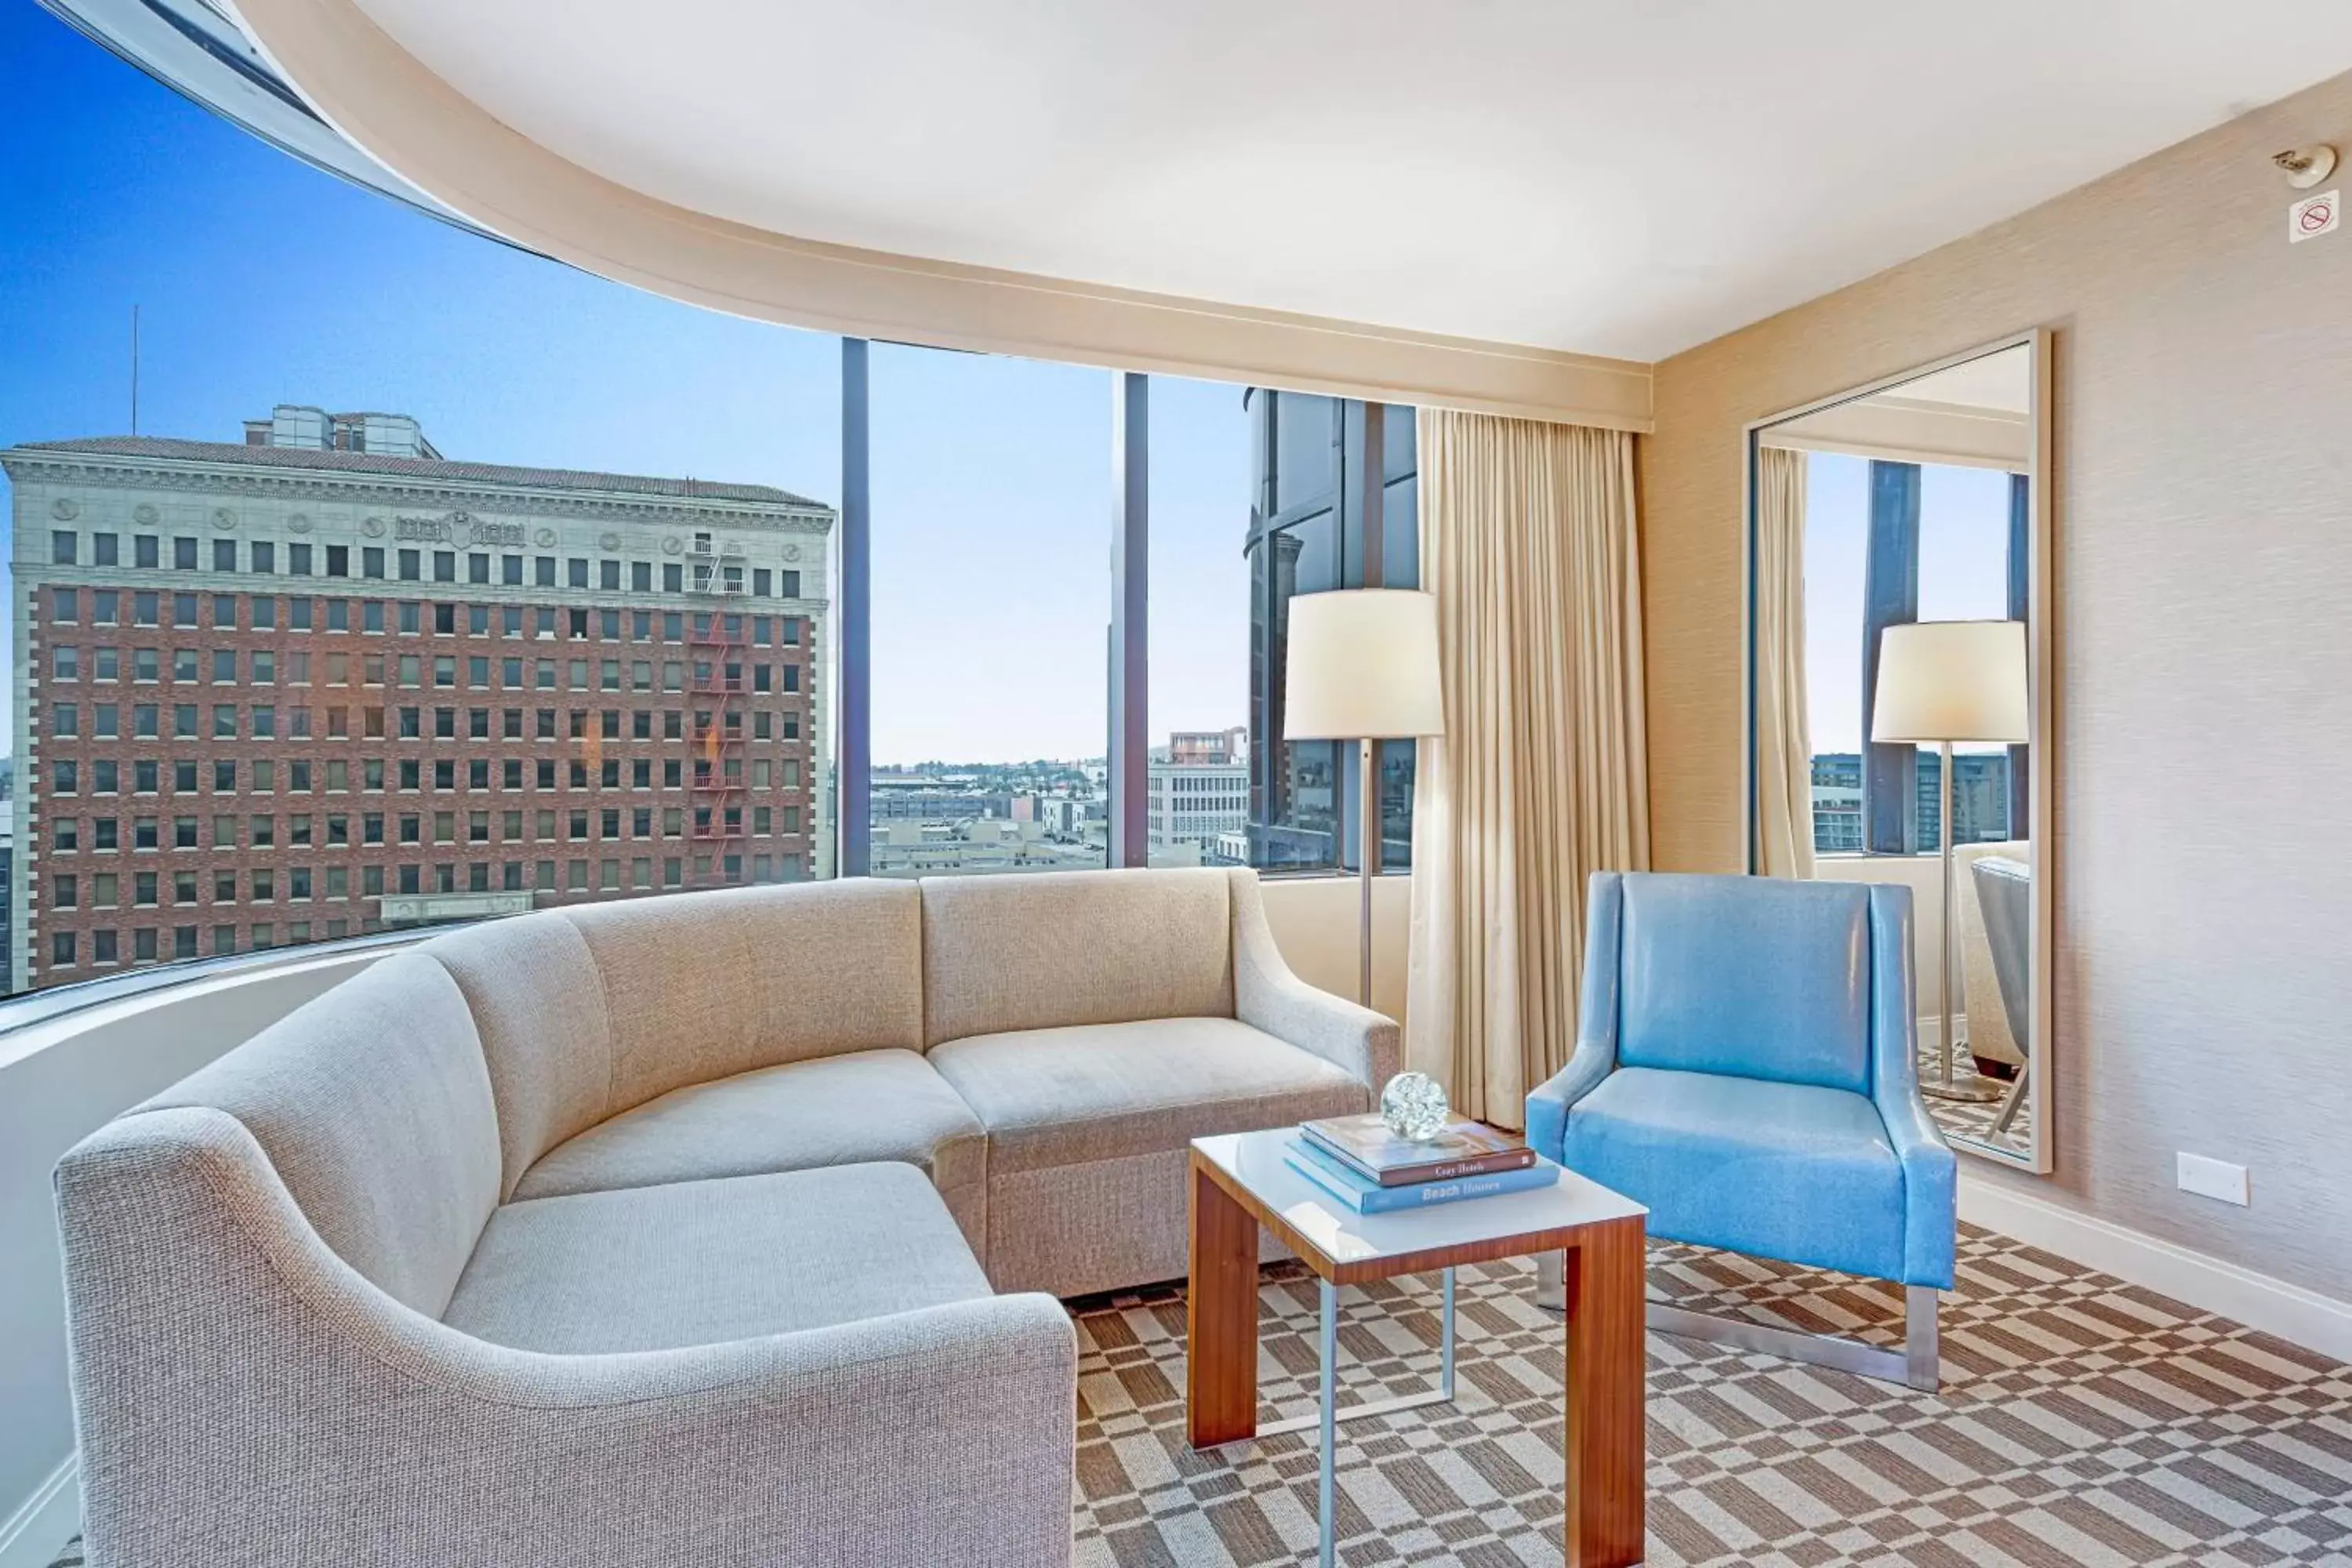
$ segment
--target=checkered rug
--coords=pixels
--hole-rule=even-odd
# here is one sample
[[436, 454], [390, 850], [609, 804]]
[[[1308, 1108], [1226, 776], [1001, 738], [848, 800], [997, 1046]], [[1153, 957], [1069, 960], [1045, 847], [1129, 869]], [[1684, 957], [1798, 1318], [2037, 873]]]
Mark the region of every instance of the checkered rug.
[[[1924, 1097], [1922, 1102], [1948, 1139], [1985, 1144], [2022, 1154], [2030, 1151], [2032, 1140], [2032, 1105], [2030, 1092], [2004, 1132], [1994, 1131], [2004, 1101], [2012, 1086], [2010, 1080], [1984, 1078], [1997, 1098], [1984, 1101], [1962, 1101]], [[1941, 1069], [1931, 1045], [1923, 1042], [1919, 1049], [1918, 1072], [1921, 1084], [1935, 1082]], [[1980, 1076], [1964, 1049], [1954, 1059], [1954, 1080], [1963, 1084], [1979, 1081]]]
[[[1964, 1228], [1958, 1290], [1945, 1299], [1939, 1395], [1654, 1333], [1648, 1340], [1649, 1563], [1811, 1568], [1907, 1563], [1934, 1568], [2322, 1563], [2352, 1568], [2352, 1369], [1978, 1229]], [[1339, 1430], [1340, 1560], [1353, 1568], [1392, 1563], [1489, 1568], [1559, 1563], [1561, 1321], [1532, 1306], [1532, 1267], [1512, 1262], [1461, 1271], [1457, 1404], [1344, 1424]], [[1317, 1457], [1311, 1432], [1193, 1453], [1185, 1441], [1183, 1297], [1172, 1287], [1074, 1304], [1081, 1343], [1075, 1568], [1223, 1568], [1313, 1562]], [[1653, 1242], [1651, 1292], [1690, 1307], [1893, 1344], [1901, 1339], [1901, 1296], [1891, 1289]], [[1417, 1392], [1433, 1386], [1439, 1339], [1438, 1283], [1433, 1276], [1341, 1292], [1342, 1399]], [[1260, 1392], [1266, 1417], [1311, 1412], [1317, 1385], [1315, 1282], [1295, 1264], [1268, 1268], [1261, 1288]], [[77, 1544], [57, 1568], [82, 1563]]]
[[[2073, 1565], [2352, 1563], [2352, 1369], [1971, 1227], [1964, 1232], [1958, 1289], [1943, 1303], [1943, 1388], [1939, 1395], [1654, 1333], [1648, 1340], [1649, 1563], [1824, 1568], [1851, 1563]], [[1457, 1405], [1369, 1418], [1339, 1427], [1339, 1555], [1346, 1564], [1559, 1564], [1562, 1324], [1532, 1304], [1532, 1266], [1512, 1262], [1461, 1270]], [[1313, 1561], [1317, 1439], [1306, 1432], [1194, 1454], [1184, 1439], [1184, 1301], [1171, 1288], [1076, 1305], [1081, 1342], [1076, 1568], [1209, 1568]], [[1653, 1242], [1651, 1293], [1683, 1305], [1892, 1344], [1901, 1339], [1901, 1293], [1887, 1288]], [[1343, 1290], [1340, 1327], [1342, 1402], [1431, 1388], [1440, 1337], [1436, 1278]], [[1288, 1264], [1267, 1270], [1261, 1290], [1260, 1393], [1265, 1417], [1315, 1409], [1317, 1295], [1313, 1279]]]

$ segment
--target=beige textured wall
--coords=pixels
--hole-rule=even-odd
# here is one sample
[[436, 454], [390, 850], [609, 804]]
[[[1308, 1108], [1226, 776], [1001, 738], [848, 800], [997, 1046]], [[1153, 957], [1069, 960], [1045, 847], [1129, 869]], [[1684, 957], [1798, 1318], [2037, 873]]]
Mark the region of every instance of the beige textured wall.
[[[2352, 74], [2222, 126], [1990, 229], [1661, 364], [1643, 470], [1654, 859], [1662, 869], [1741, 868], [1741, 424], [2037, 323], [2055, 328], [2056, 900], [2055, 1176], [2027, 1190], [2337, 1298], [2352, 1299], [2352, 228], [2290, 247], [2285, 185], [2266, 161], [2275, 149], [2324, 139], [2352, 153]], [[2254, 1201], [2242, 1211], [2174, 1190], [2177, 1149], [2249, 1164]]]

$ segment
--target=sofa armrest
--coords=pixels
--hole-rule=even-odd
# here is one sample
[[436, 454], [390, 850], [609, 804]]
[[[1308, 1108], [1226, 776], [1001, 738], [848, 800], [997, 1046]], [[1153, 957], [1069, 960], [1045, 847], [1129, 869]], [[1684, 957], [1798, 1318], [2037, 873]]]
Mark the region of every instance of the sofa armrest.
[[1232, 879], [1234, 967], [1235, 1015], [1239, 1020], [1342, 1068], [1376, 1095], [1400, 1069], [1402, 1051], [1399, 1026], [1387, 1016], [1307, 984], [1292, 973], [1273, 938], [1254, 872], [1236, 871]]
[[677, 1350], [608, 1355], [548, 1355], [492, 1346], [408, 1310], [354, 1273], [311, 1232], [246, 1130], [217, 1110], [148, 1112], [110, 1126], [68, 1155], [58, 1173], [89, 1543], [92, 1561], [297, 1564], [530, 1560], [604, 1568], [675, 1558], [729, 1568], [790, 1563], [957, 1563], [1013, 1568], [1068, 1561], [1075, 1428], [1075, 1333], [1057, 1302], [1038, 1295], [996, 1297], [786, 1334]]
[[1872, 958], [1871, 968], [1872, 1096], [1903, 1173], [1905, 1213], [1905, 1284], [1950, 1289], [1954, 1279], [1957, 1236], [1957, 1159], [1927, 1109], [1918, 1089], [1913, 933], [1909, 888], [1885, 883], [1870, 889]]

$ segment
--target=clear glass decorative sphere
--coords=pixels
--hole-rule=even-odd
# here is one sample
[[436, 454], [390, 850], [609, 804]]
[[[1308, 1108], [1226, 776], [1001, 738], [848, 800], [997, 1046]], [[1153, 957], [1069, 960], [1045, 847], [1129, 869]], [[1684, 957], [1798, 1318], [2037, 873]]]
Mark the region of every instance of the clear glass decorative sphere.
[[1394, 1076], [1383, 1089], [1381, 1107], [1383, 1121], [1392, 1133], [1413, 1142], [1425, 1142], [1435, 1137], [1446, 1123], [1450, 1108], [1444, 1090], [1436, 1081], [1423, 1073], [1407, 1071]]

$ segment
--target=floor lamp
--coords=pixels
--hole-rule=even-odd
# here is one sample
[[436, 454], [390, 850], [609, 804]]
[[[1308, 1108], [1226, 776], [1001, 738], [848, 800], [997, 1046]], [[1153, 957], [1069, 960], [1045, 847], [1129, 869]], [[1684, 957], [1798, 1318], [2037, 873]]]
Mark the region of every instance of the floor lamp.
[[[1360, 1002], [1371, 1005], [1373, 880], [1381, 860], [1377, 742], [1443, 733], [1435, 600], [1427, 594], [1407, 590], [1360, 589], [1297, 595], [1288, 601], [1283, 740], [1354, 740], [1360, 743]], [[1339, 813], [1339, 779], [1334, 777], [1335, 826]]]
[[1958, 742], [2021, 743], [2031, 739], [2024, 623], [2018, 620], [1923, 622], [1887, 626], [1882, 633], [1870, 737], [1874, 743], [1937, 743], [1940, 748], [1941, 939], [1939, 942], [1941, 1011], [1937, 1079], [1922, 1086], [1923, 1093], [1942, 1100], [1979, 1103], [2000, 1099], [2001, 1089], [1979, 1079], [1955, 1081], [1952, 992], [1956, 914], [1953, 743]]

